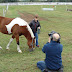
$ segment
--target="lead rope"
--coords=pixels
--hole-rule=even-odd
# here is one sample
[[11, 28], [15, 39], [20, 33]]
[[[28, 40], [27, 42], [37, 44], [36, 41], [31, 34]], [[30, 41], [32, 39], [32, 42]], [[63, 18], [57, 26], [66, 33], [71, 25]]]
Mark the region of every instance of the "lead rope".
[[32, 50], [33, 48], [33, 37], [32, 39]]

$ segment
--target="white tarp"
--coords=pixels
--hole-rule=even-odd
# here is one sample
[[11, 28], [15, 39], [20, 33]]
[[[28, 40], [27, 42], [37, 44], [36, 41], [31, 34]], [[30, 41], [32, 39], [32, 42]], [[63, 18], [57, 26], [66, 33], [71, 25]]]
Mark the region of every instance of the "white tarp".
[[52, 11], [55, 9], [51, 8], [42, 8], [42, 10], [47, 11], [45, 10]]

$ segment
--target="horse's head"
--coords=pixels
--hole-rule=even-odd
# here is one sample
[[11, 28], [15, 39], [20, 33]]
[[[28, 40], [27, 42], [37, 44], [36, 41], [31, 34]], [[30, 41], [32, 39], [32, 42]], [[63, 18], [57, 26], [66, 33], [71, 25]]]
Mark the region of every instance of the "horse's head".
[[33, 38], [29, 41], [28, 40], [29, 51], [33, 51], [35, 47], [35, 37]]

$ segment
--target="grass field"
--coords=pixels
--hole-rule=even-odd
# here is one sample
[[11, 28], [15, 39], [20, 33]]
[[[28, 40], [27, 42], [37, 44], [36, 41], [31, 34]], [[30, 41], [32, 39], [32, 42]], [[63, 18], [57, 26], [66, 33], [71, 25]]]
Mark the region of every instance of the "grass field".
[[[44, 52], [43, 54], [41, 50], [43, 46], [48, 40], [48, 33], [52, 31], [53, 30], [59, 32], [61, 35], [61, 44], [63, 44], [63, 50], [62, 57], [64, 68], [64, 72], [72, 72], [72, 12], [68, 11], [66, 11], [66, 6], [60, 5], [62, 6], [57, 5], [59, 6], [56, 6], [56, 11], [42, 11], [42, 9], [40, 8], [44, 7], [48, 7], [46, 8], [50, 7], [50, 8], [53, 6], [31, 6], [27, 5], [29, 6], [9, 6], [9, 10], [7, 12], [6, 17], [14, 18], [15, 17], [20, 17], [19, 13], [18, 12], [24, 13], [25, 12], [32, 14], [37, 14], [41, 17], [46, 19], [48, 20], [42, 20], [40, 21], [41, 25], [41, 31], [39, 35], [39, 42], [40, 48], [34, 48], [36, 49], [32, 52], [29, 52], [28, 49], [27, 42], [26, 44], [27, 41], [24, 36], [21, 36], [20, 39], [20, 45], [21, 49], [23, 52], [24, 53], [20, 54], [17, 52], [16, 41], [14, 40], [10, 46], [10, 51], [8, 51], [6, 50], [6, 46], [9, 41], [9, 40], [11, 37], [11, 35], [5, 35], [1, 33], [0, 34], [0, 46], [4, 47], [2, 48], [4, 49], [0, 50], [0, 72], [42, 72], [36, 67], [36, 63], [41, 60], [44, 60], [45, 56]], [[4, 6], [0, 6], [0, 14], [2, 17], [2, 9], [6, 7]], [[72, 7], [72, 6], [67, 5], [69, 6], [67, 7], [71, 9]]]

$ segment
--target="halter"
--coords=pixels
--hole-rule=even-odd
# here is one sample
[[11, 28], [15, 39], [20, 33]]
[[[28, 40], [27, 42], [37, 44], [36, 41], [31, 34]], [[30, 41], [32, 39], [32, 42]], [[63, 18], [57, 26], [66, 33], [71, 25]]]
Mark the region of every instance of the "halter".
[[33, 39], [32, 37], [32, 41], [30, 45], [31, 47], [32, 45], [32, 48], [28, 50], [31, 51], [29, 52], [33, 51]]
[[32, 50], [33, 48], [33, 39], [32, 37], [32, 42], [30, 46], [32, 46]]
[[32, 43], [31, 44], [33, 50], [33, 37], [32, 39]]

